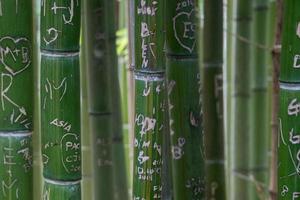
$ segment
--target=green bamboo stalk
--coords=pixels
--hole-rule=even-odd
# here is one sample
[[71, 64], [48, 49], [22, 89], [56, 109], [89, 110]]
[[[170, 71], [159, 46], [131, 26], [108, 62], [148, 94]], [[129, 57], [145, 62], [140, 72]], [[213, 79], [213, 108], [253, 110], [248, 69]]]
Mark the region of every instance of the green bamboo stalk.
[[299, 123], [299, 100], [300, 90], [299, 67], [300, 23], [300, 14], [298, 9], [300, 5], [300, 2], [295, 0], [284, 1], [283, 29], [282, 34], [281, 68], [280, 79], [280, 99], [279, 122], [279, 132], [278, 165], [278, 199], [296, 199], [300, 197], [300, 189], [299, 191], [300, 181], [299, 177], [300, 149], [299, 132], [300, 128]]
[[79, 45], [81, 9], [79, 0], [61, 1], [51, 1], [43, 0], [41, 3], [41, 22], [40, 26], [41, 36], [41, 76], [40, 80], [41, 94], [41, 123], [42, 137], [41, 141], [44, 167], [43, 172], [45, 182], [43, 194], [44, 199], [81, 199], [81, 145], [80, 92]]
[[232, 32], [234, 27], [233, 18], [233, 0], [227, 0], [225, 6], [226, 10], [223, 10], [226, 12], [224, 16], [225, 16], [225, 30], [224, 37], [227, 39], [223, 42], [225, 47], [224, 50], [225, 57], [224, 55], [224, 68], [223, 72], [224, 74], [223, 78], [224, 102], [224, 139], [225, 147], [224, 145], [225, 153], [225, 160], [226, 182], [226, 198], [230, 200], [230, 192], [228, 192], [230, 189], [230, 182], [231, 178], [230, 168], [231, 170], [230, 163], [230, 135], [232, 123], [232, 115], [231, 111], [232, 107], [232, 103], [231, 99], [232, 95], [232, 82], [233, 60], [234, 51], [233, 44], [233, 36]]
[[271, 116], [271, 128], [272, 132], [271, 137], [271, 150], [270, 179], [269, 186], [270, 196], [270, 200], [277, 200], [278, 192], [278, 157], [279, 127], [279, 96], [280, 96], [279, 91], [280, 90], [279, 83], [280, 60], [281, 48], [282, 29], [283, 17], [283, 0], [278, 0], [274, 2], [274, 17], [275, 20], [274, 25], [276, 32], [274, 36], [273, 48], [272, 55], [272, 86], [271, 91], [272, 89], [271, 99], [272, 97], [271, 111], [272, 109]]
[[33, 66], [33, 48], [32, 33], [33, 29], [32, 20], [32, 1], [12, 1], [6, 0], [0, 2], [0, 95], [0, 154], [1, 158], [0, 167], [0, 180], [1, 184], [0, 199], [7, 200], [22, 199], [26, 200], [33, 199], [33, 173], [32, 169], [33, 163], [32, 138], [33, 124]]
[[[110, 72], [111, 82], [110, 82], [112, 93], [112, 100], [113, 98], [112, 107], [112, 116], [114, 125], [112, 132], [113, 136], [112, 140], [113, 146], [113, 156], [114, 166], [113, 164], [114, 172], [114, 189], [115, 199], [124, 199], [124, 200], [128, 199], [128, 190], [126, 165], [124, 147], [124, 137], [122, 115], [121, 104], [120, 87], [119, 83], [118, 62], [118, 58], [116, 52], [116, 28], [112, 29], [113, 33], [110, 33], [111, 38], [108, 42], [109, 51], [108, 54], [108, 63], [110, 67]], [[107, 23], [107, 27], [114, 27], [115, 21], [113, 17], [111, 16], [111, 12], [114, 8], [114, 1], [107, 1], [107, 6], [106, 10], [111, 11], [106, 13], [106, 18], [110, 19]]]
[[249, 133], [250, 125], [249, 121], [250, 105], [250, 52], [251, 44], [250, 39], [251, 33], [252, 9], [252, 0], [235, 0], [235, 12], [233, 17], [236, 21], [235, 30], [232, 34], [234, 34], [234, 47], [233, 74], [232, 80], [234, 84], [232, 90], [232, 117], [233, 122], [230, 133], [230, 155], [229, 159], [230, 165], [230, 195], [229, 199], [235, 200], [240, 199], [248, 200], [253, 198], [252, 188], [256, 186], [251, 180], [251, 171], [249, 159], [252, 151], [250, 148], [250, 137], [253, 137]]
[[268, 157], [270, 128], [269, 130], [269, 111], [268, 107], [269, 103], [268, 94], [268, 65], [267, 60], [270, 53], [267, 48], [268, 30], [269, 0], [255, 0], [253, 7], [252, 41], [252, 42], [258, 45], [252, 45], [251, 70], [250, 102], [251, 103], [250, 118], [250, 148], [252, 152], [250, 156], [250, 166], [254, 179], [265, 187], [254, 188], [253, 192], [256, 199], [266, 198], [268, 194], [268, 184], [269, 162]]
[[85, 34], [84, 42], [86, 46], [86, 57], [88, 73], [88, 93], [89, 109], [88, 107], [90, 125], [90, 129], [92, 136], [92, 140], [94, 163], [93, 161], [94, 169], [94, 198], [98, 199], [102, 198], [107, 199], [113, 199], [113, 178], [112, 155], [112, 110], [112, 97], [110, 87], [110, 67], [107, 61], [108, 52], [106, 50], [106, 39], [110, 35], [104, 31], [107, 31], [105, 21], [106, 20], [104, 12], [105, 6], [105, 1], [85, 1], [85, 7], [86, 19], [84, 28]]
[[129, 134], [130, 134], [129, 141], [129, 156], [132, 160], [130, 164], [131, 175], [131, 179], [129, 179], [130, 183], [131, 183], [129, 189], [131, 189], [129, 193], [130, 198], [133, 198], [133, 181], [132, 181], [134, 177], [133, 171], [134, 161], [133, 163], [134, 157], [134, 143], [135, 129], [134, 131], [135, 124], [134, 120], [135, 116], [135, 81], [134, 76], [135, 56], [135, 52], [134, 43], [135, 39], [134, 35], [135, 33], [134, 28], [135, 30], [134, 24], [135, 18], [134, 20], [135, 12], [134, 1], [128, 1], [127, 6], [127, 14], [128, 18], [127, 22], [128, 30], [128, 67], [127, 71], [128, 95], [128, 112]]
[[135, 70], [135, 128], [134, 148], [133, 193], [133, 198], [149, 200], [156, 199], [162, 199], [162, 167], [163, 135], [165, 132], [165, 118], [164, 113], [166, 112], [165, 105], [165, 62], [163, 49], [164, 45], [164, 22], [163, 18], [165, 1], [145, 0], [146, 1], [137, 0], [129, 2], [130, 10], [133, 11], [133, 18], [130, 17], [131, 23], [134, 27], [130, 25], [131, 35], [134, 40], [134, 45], [131, 51], [133, 53], [131, 66], [133, 66]]
[[39, 91], [40, 75], [40, 33], [36, 30], [40, 30], [40, 6], [41, 1], [33, 1], [33, 38], [37, 38], [32, 42], [34, 42], [33, 49], [34, 55], [33, 53], [34, 63], [34, 91], [36, 95], [34, 97], [34, 122], [33, 153], [33, 183], [34, 193], [33, 200], [38, 200], [42, 199], [43, 193], [43, 176], [42, 172], [43, 168], [42, 156], [41, 147], [41, 132], [40, 121], [41, 117], [40, 116], [40, 95]]
[[89, 100], [90, 104], [89, 109], [91, 131], [93, 135], [94, 156], [95, 160], [94, 164], [95, 188], [95, 199], [105, 198], [106, 199], [127, 199], [128, 193], [127, 188], [126, 171], [124, 157], [124, 151], [122, 129], [122, 125], [119, 88], [115, 39], [115, 21], [113, 13], [114, 5], [114, 1], [86, 1], [86, 10], [87, 18], [85, 30], [86, 32], [86, 43], [89, 80]]
[[206, 199], [226, 199], [226, 193], [225, 195], [226, 187], [225, 180], [224, 143], [223, 108], [223, 72], [222, 68], [223, 62], [223, 0], [206, 0], [205, 3], [204, 30], [204, 56], [203, 60], [204, 64], [203, 77], [203, 109], [204, 117], [203, 115], [205, 137], [206, 157], [206, 166], [205, 170], [206, 174]]
[[187, 199], [204, 199], [204, 192], [205, 188], [204, 179], [204, 155], [203, 138], [201, 113], [200, 86], [200, 79], [197, 38], [198, 22], [197, 18], [198, 12], [195, 1], [176, 1], [167, 4], [166, 34], [167, 32], [166, 42], [168, 89], [169, 115], [170, 121], [169, 125], [171, 137], [172, 161], [173, 184], [174, 200]]
[[[82, 119], [81, 127], [81, 132], [86, 134], [86, 137], [82, 137], [82, 199], [94, 199], [93, 196], [94, 195], [93, 188], [94, 183], [93, 182], [93, 164], [92, 166], [93, 161], [92, 140], [92, 135], [87, 133], [90, 133], [89, 126], [89, 118], [88, 105], [87, 82], [88, 82], [87, 78], [87, 67], [86, 63], [87, 63], [86, 47], [85, 43], [84, 38], [86, 38], [86, 32], [82, 30], [81, 35], [81, 53], [80, 58], [81, 64], [80, 62], [81, 96], [81, 121]], [[84, 14], [82, 17], [82, 24], [84, 24], [86, 20], [87, 15]], [[84, 10], [86, 10], [86, 5], [87, 4], [83, 3], [82, 8]]]

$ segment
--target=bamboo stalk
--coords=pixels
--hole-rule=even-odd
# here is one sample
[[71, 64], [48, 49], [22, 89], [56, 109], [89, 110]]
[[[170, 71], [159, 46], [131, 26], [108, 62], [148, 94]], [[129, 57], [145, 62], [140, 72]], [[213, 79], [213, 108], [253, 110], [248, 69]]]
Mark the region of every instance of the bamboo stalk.
[[44, 192], [44, 199], [52, 199], [71, 198], [76, 196], [76, 199], [81, 199], [81, 190], [80, 186], [81, 178], [81, 143], [80, 96], [79, 42], [80, 30], [80, 20], [81, 16], [79, 0], [63, 1], [51, 1], [43, 0], [41, 3], [41, 69], [41, 77], [40, 81], [41, 89], [41, 112], [42, 150], [44, 167], [43, 172], [45, 181]]
[[166, 62], [167, 68], [168, 90], [169, 116], [170, 121], [169, 125], [171, 137], [172, 163], [173, 182], [174, 200], [187, 199], [200, 199], [204, 198], [204, 192], [205, 188], [204, 181], [204, 155], [203, 138], [201, 113], [200, 86], [200, 77], [198, 55], [197, 35], [198, 26], [197, 28], [198, 19], [197, 21], [198, 10], [194, 1], [176, 1], [167, 4], [168, 8], [166, 14], [166, 31], [167, 35], [166, 40]]
[[251, 44], [250, 39], [251, 35], [252, 7], [252, 0], [235, 0], [235, 10], [234, 17], [236, 25], [234, 31], [235, 36], [233, 41], [235, 45], [234, 46], [233, 75], [232, 101], [232, 118], [233, 122], [230, 133], [230, 159], [229, 157], [230, 167], [230, 195], [229, 199], [235, 200], [238, 199], [243, 199], [247, 200], [253, 198], [252, 188], [256, 185], [251, 181], [252, 173], [250, 166], [250, 161], [246, 158], [250, 158], [252, 150], [250, 147], [250, 137], [253, 137], [249, 134], [250, 122], [249, 124], [250, 102], [250, 52]]
[[[88, 79], [87, 74], [87, 60], [86, 49], [87, 45], [85, 44], [86, 32], [82, 30], [81, 41], [80, 67], [81, 91], [81, 119], [82, 123], [81, 130], [82, 133], [86, 133], [86, 137], [82, 137], [82, 199], [94, 199], [93, 197], [94, 193], [93, 188], [94, 183], [93, 180], [93, 162], [92, 139], [92, 134], [90, 134], [89, 123], [88, 101], [87, 86]], [[82, 18], [82, 24], [85, 24], [86, 19], [87, 15], [83, 13]], [[86, 3], [83, 3], [82, 8], [84, 12], [86, 9]]]
[[146, 0], [147, 1], [134, 0], [129, 3], [130, 9], [134, 13], [130, 23], [135, 26], [129, 26], [131, 31], [130, 35], [134, 37], [134, 45], [131, 51], [134, 54], [131, 66], [134, 66], [135, 72], [135, 110], [134, 167], [133, 174], [134, 178], [133, 183], [133, 198], [149, 200], [156, 199], [162, 199], [162, 180], [161, 182], [162, 168], [163, 134], [165, 133], [165, 118], [164, 114], [165, 110], [165, 65], [163, 48], [164, 46], [164, 20], [162, 20], [164, 11], [164, 1]]
[[233, 0], [226, 0], [225, 8], [226, 8], [225, 12], [226, 20], [224, 23], [226, 23], [225, 35], [226, 40], [224, 42], [225, 50], [224, 55], [225, 53], [224, 60], [224, 68], [223, 72], [224, 74], [223, 78], [224, 78], [223, 82], [224, 98], [224, 137], [225, 147], [224, 145], [225, 153], [225, 160], [226, 182], [226, 189], [227, 193], [226, 198], [230, 200], [230, 187], [231, 175], [230, 150], [231, 146], [230, 143], [232, 120], [232, 112], [231, 114], [232, 107], [232, 103], [231, 99], [232, 95], [232, 77], [234, 53], [233, 42], [233, 36], [232, 32], [234, 28], [233, 15]]
[[300, 2], [295, 0], [283, 1], [284, 8], [283, 23], [282, 40], [281, 63], [279, 82], [280, 86], [279, 128], [278, 169], [278, 199], [296, 199], [300, 197], [299, 188], [300, 183], [299, 174], [299, 162], [300, 143], [298, 134], [300, 129], [299, 122], [299, 100], [300, 90], [299, 83], [300, 85], [299, 72], [299, 60], [300, 30], [300, 15], [298, 9], [300, 5]]
[[85, 30], [86, 34], [86, 40], [85, 38], [87, 52], [86, 53], [88, 59], [89, 101], [90, 103], [89, 110], [91, 131], [93, 136], [94, 155], [95, 159], [94, 165], [95, 199], [103, 198], [108, 199], [128, 199], [127, 185], [124, 156], [124, 151], [122, 129], [122, 124], [120, 102], [119, 86], [115, 40], [115, 19], [112, 15], [114, 8], [114, 1], [95, 1], [87, 1], [85, 10], [87, 14]]
[[92, 136], [92, 140], [94, 163], [93, 161], [94, 169], [94, 198], [97, 199], [102, 198], [109, 199], [113, 199], [113, 178], [112, 155], [112, 116], [111, 106], [112, 99], [110, 87], [110, 73], [107, 56], [108, 56], [108, 52], [104, 50], [107, 44], [106, 40], [109, 35], [105, 33], [106, 29], [104, 9], [105, 9], [105, 1], [85, 1], [86, 9], [86, 17], [85, 28], [86, 36], [84, 39], [86, 47], [88, 78], [89, 119], [90, 123], [90, 129]]
[[0, 199], [6, 200], [21, 199], [28, 200], [33, 198], [33, 173], [32, 169], [33, 163], [32, 138], [33, 124], [33, 74], [33, 48], [32, 33], [33, 29], [32, 22], [32, 1], [0, 1], [0, 94], [0, 154], [1, 158], [0, 167], [0, 180], [1, 184]]
[[33, 183], [34, 193], [33, 200], [38, 200], [42, 199], [43, 187], [43, 176], [42, 172], [43, 164], [42, 160], [41, 143], [41, 135], [40, 118], [41, 120], [40, 113], [40, 97], [39, 88], [40, 78], [39, 80], [40, 74], [40, 44], [39, 46], [40, 38], [39, 30], [40, 24], [40, 1], [33, 1], [33, 38], [37, 38], [34, 40], [34, 47], [33, 49], [34, 53], [33, 58], [34, 56], [34, 91], [37, 95], [34, 96], [34, 118], [35, 124], [34, 122], [33, 153]]
[[222, 69], [223, 61], [223, 5], [222, 0], [206, 0], [205, 3], [204, 30], [204, 59], [203, 82], [203, 102], [205, 142], [206, 152], [206, 166], [205, 170], [206, 174], [206, 199], [225, 199], [226, 194], [225, 193], [226, 189], [225, 178], [224, 145], [223, 134], [224, 130], [223, 121], [223, 75]]
[[[267, 185], [269, 168], [268, 154], [269, 146], [269, 134], [270, 132], [268, 120], [268, 99], [268, 70], [267, 57], [269, 53], [267, 46], [268, 26], [269, 5], [269, 0], [255, 0], [253, 7], [252, 41], [252, 42], [260, 45], [260, 47], [252, 45], [251, 72], [250, 101], [251, 105], [250, 116], [250, 147], [252, 150], [250, 157], [250, 167], [255, 180], [258, 183], [265, 186]], [[258, 187], [252, 192], [256, 194], [256, 199], [265, 198], [268, 194], [268, 187]], [[264, 46], [267, 48], [262, 48]]]

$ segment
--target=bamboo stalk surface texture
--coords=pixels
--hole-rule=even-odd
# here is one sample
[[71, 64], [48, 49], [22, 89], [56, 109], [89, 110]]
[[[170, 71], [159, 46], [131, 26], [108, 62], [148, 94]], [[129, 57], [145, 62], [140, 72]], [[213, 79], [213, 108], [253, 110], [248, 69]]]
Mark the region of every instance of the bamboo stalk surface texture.
[[41, 117], [42, 151], [44, 168], [43, 169], [44, 180], [45, 180], [43, 193], [44, 199], [54, 200], [63, 199], [81, 199], [81, 147], [80, 94], [79, 43], [81, 14], [80, 7], [80, 0], [72, 0], [68, 1], [58, 0], [42, 0], [41, 5], [41, 70], [40, 74], [41, 102]]
[[166, 58], [168, 90], [169, 118], [169, 125], [171, 141], [173, 184], [174, 200], [189, 199], [204, 199], [205, 186], [204, 169], [204, 155], [203, 136], [201, 112], [201, 101], [200, 97], [201, 89], [200, 90], [201, 79], [199, 67], [197, 37], [198, 25], [198, 10], [196, 6], [197, 2], [189, 0], [183, 1], [177, 1], [167, 2], [166, 15]]
[[223, 5], [222, 0], [205, 0], [204, 31], [204, 47], [205, 51], [203, 52], [204, 56], [203, 83], [203, 115], [205, 138], [205, 145], [206, 149], [205, 153], [206, 157], [206, 166], [205, 170], [206, 176], [206, 199], [225, 199], [226, 193], [225, 175], [224, 146], [224, 132], [223, 95], [223, 69], [222, 71], [223, 63]]
[[29, 200], [33, 199], [33, 177], [32, 166], [33, 162], [32, 141], [33, 113], [33, 69], [32, 65], [33, 61], [32, 22], [32, 1], [18, 1], [2, 0], [0, 3], [0, 95], [0, 155], [1, 159], [0, 164], [0, 182], [1, 186], [0, 195], [0, 200], [15, 200], [20, 199]]
[[162, 183], [161, 179], [162, 171], [163, 134], [165, 133], [165, 83], [164, 54], [163, 50], [164, 42], [164, 22], [163, 17], [165, 1], [145, 0], [135, 0], [128, 5], [134, 7], [129, 9], [134, 11], [132, 24], [134, 24], [134, 29], [131, 29], [130, 35], [134, 37], [134, 45], [132, 65], [134, 65], [135, 75], [134, 74], [135, 82], [135, 132], [134, 145], [133, 198], [138, 199], [150, 200], [155, 199], [162, 199]]

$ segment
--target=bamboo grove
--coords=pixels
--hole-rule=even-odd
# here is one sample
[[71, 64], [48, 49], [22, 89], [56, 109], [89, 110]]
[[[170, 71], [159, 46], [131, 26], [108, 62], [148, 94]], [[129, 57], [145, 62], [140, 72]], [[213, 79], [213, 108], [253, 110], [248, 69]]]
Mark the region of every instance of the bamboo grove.
[[300, 65], [300, 2], [296, 0], [156, 0], [0, 0], [0, 200], [126, 200], [130, 199], [137, 200], [251, 200], [300, 199], [299, 179], [300, 163], [299, 138], [300, 86], [299, 71]]

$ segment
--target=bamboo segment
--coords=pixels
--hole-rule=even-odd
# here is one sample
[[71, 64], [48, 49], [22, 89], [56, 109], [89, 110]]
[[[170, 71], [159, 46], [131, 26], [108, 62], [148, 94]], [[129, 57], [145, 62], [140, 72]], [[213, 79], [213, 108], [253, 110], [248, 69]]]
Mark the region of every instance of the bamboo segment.
[[[80, 0], [72, 0], [68, 1], [58, 0], [41, 0], [41, 24], [40, 28], [41, 34], [41, 41], [40, 45], [42, 50], [57, 51], [65, 52], [66, 51], [72, 51], [77, 52], [79, 49], [80, 23]], [[73, 34], [67, 34], [71, 32]]]
[[201, 112], [200, 90], [200, 77], [198, 65], [198, 59], [193, 58], [187, 59], [178, 59], [170, 57], [171, 58], [167, 58], [168, 89], [169, 103], [170, 125], [172, 160], [173, 182], [174, 198], [179, 200], [182, 199], [204, 199], [205, 182], [204, 181], [204, 158], [203, 135], [201, 127]]
[[131, 36], [134, 36], [134, 48], [130, 51], [135, 54], [132, 56], [131, 65], [135, 67], [135, 134], [134, 143], [133, 198], [138, 199], [150, 200], [155, 199], [162, 199], [162, 166], [163, 140], [165, 132], [165, 91], [165, 62], [163, 49], [164, 45], [164, 22], [163, 17], [165, 1], [145, 0], [134, 0], [132, 5], [129, 1], [130, 10], [134, 11], [133, 18], [130, 17], [130, 26]]
[[115, 19], [113, 15], [114, 5], [114, 1], [94, 0], [86, 1], [86, 22], [85, 26], [86, 38], [84, 38], [87, 51], [88, 75], [88, 89], [89, 107], [90, 129], [93, 135], [94, 165], [95, 199], [127, 199], [128, 193], [124, 159], [124, 155], [120, 107], [119, 88], [115, 39]]
[[42, 0], [41, 5], [41, 76], [40, 80], [41, 90], [41, 111], [42, 149], [44, 168], [43, 172], [45, 180], [44, 195], [44, 199], [71, 199], [75, 195], [69, 191], [74, 191], [77, 199], [81, 198], [80, 182], [81, 180], [81, 145], [80, 92], [79, 47], [80, 23], [80, 0], [74, 0], [67, 1], [59, 0]]
[[296, 199], [300, 198], [300, 181], [299, 176], [300, 150], [299, 129], [300, 131], [299, 120], [299, 98], [300, 93], [299, 64], [300, 58], [299, 60], [300, 28], [300, 14], [298, 9], [300, 5], [300, 2], [295, 0], [290, 0], [288, 1], [284, 1], [284, 9], [282, 45], [281, 63], [280, 86], [280, 100], [279, 123], [278, 173], [278, 199]]
[[33, 174], [32, 169], [33, 163], [32, 140], [33, 118], [33, 70], [32, 65], [33, 61], [32, 22], [32, 1], [16, 1], [2, 0], [0, 3], [0, 148], [0, 182], [1, 186], [0, 195], [0, 200], [33, 199]]
[[299, 109], [299, 103], [300, 87], [295, 84], [291, 84], [281, 83], [280, 90], [280, 101], [279, 124], [279, 145], [279, 154], [278, 185], [279, 199], [296, 199], [300, 197], [299, 188], [300, 184], [299, 175], [299, 143], [298, 130], [300, 129], [299, 122], [299, 115], [298, 117]]
[[[249, 158], [252, 151], [250, 147], [250, 138], [251, 136], [249, 131], [250, 125], [249, 121], [250, 105], [250, 52], [251, 46], [246, 40], [250, 41], [251, 32], [250, 30], [252, 18], [252, 0], [235, 0], [235, 14], [233, 18], [236, 19], [235, 25], [234, 40], [235, 47], [234, 52], [233, 82], [232, 94], [231, 98], [232, 102], [232, 117], [233, 123], [231, 127], [230, 138], [230, 155], [229, 159], [230, 165], [230, 199], [235, 200], [243, 199], [248, 200], [253, 199], [254, 193], [253, 195], [252, 188], [256, 186], [251, 180], [250, 160], [245, 158]], [[245, 38], [242, 40], [239, 38]]]
[[[68, 57], [64, 56], [63, 59], [58, 59], [57, 55], [49, 54], [50, 55], [43, 54], [41, 60], [41, 74], [44, 74], [41, 78], [41, 108], [42, 114], [41, 118], [42, 130], [46, 133], [52, 133], [50, 134], [42, 134], [42, 148], [44, 167], [44, 176], [49, 179], [60, 180], [79, 180], [81, 176], [81, 162], [80, 129], [80, 112], [77, 112], [80, 107], [80, 85], [78, 81], [79, 79], [79, 58], [77, 53]], [[69, 114], [73, 111], [76, 111], [76, 113]], [[56, 164], [61, 162], [61, 165]]]
[[205, 49], [204, 53], [203, 86], [203, 107], [204, 117], [203, 115], [205, 137], [206, 157], [206, 166], [205, 170], [206, 174], [206, 199], [225, 199], [226, 194], [225, 183], [224, 141], [223, 100], [223, 71], [222, 69], [223, 61], [223, 7], [222, 0], [207, 0], [205, 3], [204, 28], [204, 49]]
[[25, 199], [33, 199], [32, 176], [32, 167], [33, 163], [32, 150], [32, 134], [25, 132], [11, 132], [7, 133], [3, 131], [0, 135], [0, 147], [1, 145], [0, 153], [2, 162], [0, 164], [0, 178], [1, 184], [2, 189], [0, 193], [0, 199], [6, 200]]
[[146, 73], [152, 72], [155, 73], [160, 72], [164, 72], [164, 61], [165, 63], [164, 54], [164, 20], [162, 20], [163, 15], [164, 11], [163, 7], [164, 5], [164, 1], [144, 0], [134, 0], [135, 24], [134, 23], [135, 28], [134, 32], [135, 40], [134, 46], [135, 54], [134, 58], [135, 70], [142, 71]]
[[95, 189], [95, 199], [114, 199], [113, 186], [113, 174], [112, 141], [112, 136], [111, 132], [113, 123], [111, 116], [107, 115], [95, 115], [90, 117], [90, 126], [94, 133], [93, 134], [94, 157], [95, 161], [94, 166], [94, 175], [96, 178], [94, 179]]
[[177, 0], [167, 5], [168, 7], [166, 14], [166, 31], [167, 35], [166, 40], [166, 49], [167, 57], [166, 61], [167, 67], [168, 91], [169, 115], [170, 121], [169, 125], [171, 138], [172, 164], [174, 200], [189, 199], [204, 199], [205, 186], [204, 175], [204, 161], [205, 159], [203, 141], [201, 110], [200, 89], [200, 77], [198, 57], [197, 38], [197, 11], [196, 2], [188, 0], [182, 1]]
[[[268, 106], [268, 65], [267, 60], [269, 53], [268, 49], [260, 48], [256, 46], [252, 46], [251, 77], [251, 84], [250, 93], [251, 97], [250, 125], [251, 144], [252, 153], [250, 156], [251, 167], [255, 180], [267, 185], [269, 170], [269, 160], [267, 160], [269, 147], [269, 135], [270, 131], [269, 126], [268, 115], [269, 111]], [[253, 8], [253, 24], [252, 29], [253, 33], [252, 37], [254, 42], [263, 46], [267, 46], [268, 41], [267, 40], [269, 35], [267, 33], [268, 30], [269, 0], [255, 0]], [[261, 191], [257, 191], [255, 187], [252, 193], [256, 193], [256, 199], [257, 199], [268, 194], [267, 187]]]
[[144, 199], [148, 200], [155, 199], [161, 199], [162, 187], [161, 179], [162, 169], [162, 142], [164, 131], [164, 114], [165, 92], [164, 87], [165, 83], [164, 74], [151, 74], [135, 73], [136, 97], [135, 133], [134, 150], [134, 182], [133, 195], [134, 199]]

